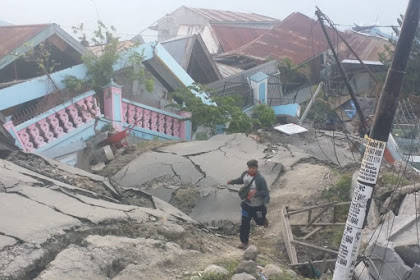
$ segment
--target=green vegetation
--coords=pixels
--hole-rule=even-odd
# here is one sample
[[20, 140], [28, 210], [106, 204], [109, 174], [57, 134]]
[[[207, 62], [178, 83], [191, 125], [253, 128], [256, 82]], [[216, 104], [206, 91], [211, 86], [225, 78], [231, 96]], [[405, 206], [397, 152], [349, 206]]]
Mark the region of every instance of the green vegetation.
[[178, 104], [171, 104], [166, 107], [173, 107], [191, 112], [192, 116], [191, 118], [193, 131], [196, 131], [199, 126], [208, 127], [214, 131], [215, 131], [217, 125], [223, 125], [229, 123], [229, 128], [225, 129], [229, 133], [248, 133], [252, 128], [252, 120], [242, 111], [241, 104], [241, 96], [233, 95], [220, 97], [216, 97], [210, 100], [219, 106], [214, 106], [205, 104], [202, 99], [196, 96], [193, 92], [200, 94], [204, 93], [205, 89], [199, 85], [195, 84], [186, 88], [181, 88], [172, 93], [171, 95]]
[[341, 201], [345, 202], [350, 200], [351, 199], [350, 194], [352, 178], [348, 175], [343, 175], [339, 180], [336, 185], [328, 189], [325, 189], [322, 194], [322, 197], [329, 200], [334, 201]]
[[276, 121], [276, 117], [274, 111], [271, 107], [268, 106], [263, 104], [264, 105], [258, 105], [254, 108], [253, 112], [253, 116], [257, 121], [258, 125], [265, 128], [271, 127], [275, 122]]
[[213, 273], [204, 273], [201, 278], [201, 280], [229, 280], [230, 278], [230, 276], [229, 275], [225, 275]]
[[384, 185], [396, 185], [398, 184], [403, 186], [405, 185], [409, 185], [410, 183], [410, 181], [404, 177], [401, 177], [397, 175], [387, 172], [385, 173], [383, 173], [380, 177], [380, 182]]
[[195, 137], [197, 141], [203, 141], [208, 140], [209, 137], [208, 136], [206, 132], [198, 132]]
[[235, 260], [227, 259], [222, 259], [218, 261], [214, 264], [222, 267], [229, 271], [229, 272], [233, 274], [233, 273], [239, 264], [239, 262]]
[[281, 74], [281, 80], [283, 87], [283, 92], [286, 93], [294, 90], [308, 81], [308, 75], [309, 77], [307, 65], [304, 64], [299, 66], [295, 64], [288, 58], [286, 58], [279, 63], [278, 68]]

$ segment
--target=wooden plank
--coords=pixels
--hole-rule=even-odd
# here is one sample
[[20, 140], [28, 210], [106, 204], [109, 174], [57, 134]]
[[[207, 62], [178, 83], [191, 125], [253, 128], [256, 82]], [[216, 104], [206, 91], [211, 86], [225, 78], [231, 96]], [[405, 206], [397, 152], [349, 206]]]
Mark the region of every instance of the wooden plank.
[[[316, 215], [315, 216], [311, 221], [310, 220], [306, 226], [307, 227], [311, 226], [313, 224], [320, 219], [320, 218], [324, 213], [330, 209], [329, 207], [325, 207], [321, 212]], [[334, 208], [335, 210], [335, 207]]]
[[351, 201], [347, 202], [333, 202], [325, 203], [308, 207], [303, 208], [294, 210], [288, 210], [290, 211], [286, 214], [289, 216], [297, 214], [304, 212], [306, 212], [310, 210], [319, 208], [336, 206], [349, 205], [351, 204]]
[[[347, 224], [345, 223], [316, 223], [312, 224], [312, 226], [316, 227], [321, 226], [344, 226]], [[306, 227], [307, 224], [291, 224], [291, 226], [299, 226]]]
[[289, 216], [288, 218], [287, 214], [287, 210], [285, 206], [283, 206], [281, 210], [280, 217], [281, 218], [282, 230], [283, 238], [289, 258], [290, 262], [293, 264], [298, 263], [298, 261], [296, 249], [293, 243], [292, 244], [293, 238], [293, 236], [290, 224]]
[[[312, 264], [321, 264], [325, 262], [326, 263], [335, 263], [336, 261], [336, 259], [328, 259], [326, 260], [312, 261]], [[309, 261], [304, 263], [299, 263], [293, 264], [289, 264], [290, 267], [294, 267], [301, 266], [310, 265]]]
[[298, 241], [294, 240], [289, 241], [293, 244], [297, 244], [298, 245], [303, 246], [317, 250], [322, 251], [324, 252], [333, 254], [338, 255], [338, 251], [333, 250], [329, 249], [314, 245]]
[[309, 238], [313, 235], [315, 234], [323, 228], [324, 227], [316, 227], [316, 228], [304, 236], [300, 238], [298, 238], [296, 239], [305, 240]]

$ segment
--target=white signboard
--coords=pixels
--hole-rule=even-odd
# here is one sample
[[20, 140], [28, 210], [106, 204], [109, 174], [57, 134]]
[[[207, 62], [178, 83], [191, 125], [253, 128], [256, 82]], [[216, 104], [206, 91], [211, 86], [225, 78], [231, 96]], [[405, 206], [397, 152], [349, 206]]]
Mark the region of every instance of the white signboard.
[[386, 146], [386, 142], [378, 141], [379, 140], [368, 139], [368, 143], [366, 147], [359, 174], [358, 180], [362, 182], [372, 184], [376, 184], [383, 156]]
[[283, 125], [275, 127], [274, 128], [274, 129], [289, 135], [297, 134], [306, 132], [309, 131], [305, 128], [295, 124], [291, 123], [289, 124]]

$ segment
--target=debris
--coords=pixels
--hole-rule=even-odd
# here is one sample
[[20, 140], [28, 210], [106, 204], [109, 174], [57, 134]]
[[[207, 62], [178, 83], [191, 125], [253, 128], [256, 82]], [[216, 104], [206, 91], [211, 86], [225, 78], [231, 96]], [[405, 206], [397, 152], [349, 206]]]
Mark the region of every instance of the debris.
[[109, 146], [105, 146], [93, 152], [90, 159], [90, 163], [94, 165], [98, 163], [111, 161], [112, 160], [114, 159], [114, 154], [110, 146], [108, 145]]

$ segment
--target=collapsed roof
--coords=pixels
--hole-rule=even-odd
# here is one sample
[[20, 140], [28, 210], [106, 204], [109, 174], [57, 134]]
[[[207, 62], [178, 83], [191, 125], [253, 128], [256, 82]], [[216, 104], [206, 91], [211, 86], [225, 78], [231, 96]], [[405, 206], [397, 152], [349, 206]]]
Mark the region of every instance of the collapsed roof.
[[51, 68], [54, 63], [53, 72], [83, 63], [81, 57], [87, 50], [75, 39], [63, 30], [56, 24], [40, 24], [38, 25], [16, 25], [0, 26], [0, 83], [3, 83], [2, 87], [10, 86], [21, 81], [46, 74], [39, 69], [39, 65], [34, 60], [37, 58], [31, 57], [30, 51], [32, 50], [36, 53], [37, 49], [40, 53], [43, 47], [48, 48], [49, 55], [48, 59], [51, 64], [46, 66]]

